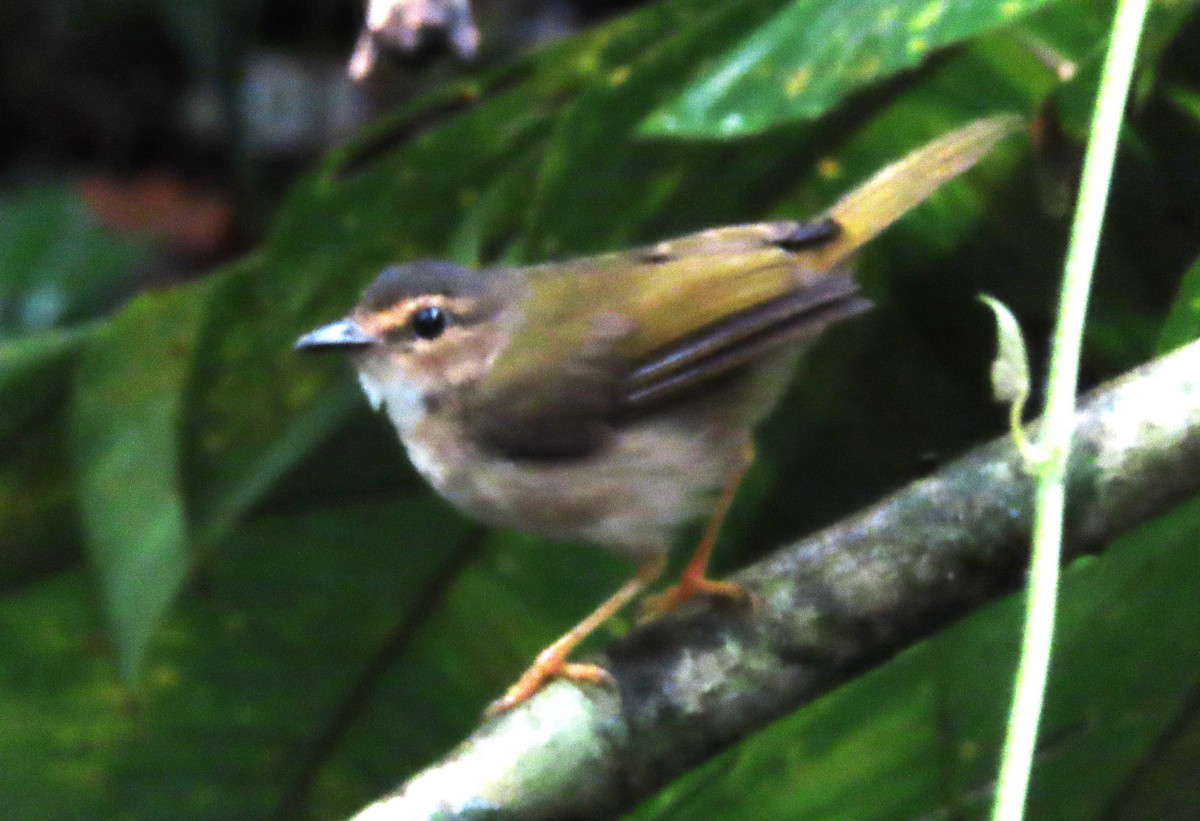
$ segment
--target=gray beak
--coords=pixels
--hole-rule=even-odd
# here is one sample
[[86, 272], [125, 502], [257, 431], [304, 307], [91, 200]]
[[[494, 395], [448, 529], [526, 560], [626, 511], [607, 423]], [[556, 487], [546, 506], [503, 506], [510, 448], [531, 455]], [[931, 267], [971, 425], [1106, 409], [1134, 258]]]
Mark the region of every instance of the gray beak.
[[325, 352], [330, 351], [345, 351], [363, 348], [374, 344], [380, 340], [363, 331], [353, 319], [345, 318], [318, 328], [300, 337], [295, 344], [295, 349], [299, 351]]

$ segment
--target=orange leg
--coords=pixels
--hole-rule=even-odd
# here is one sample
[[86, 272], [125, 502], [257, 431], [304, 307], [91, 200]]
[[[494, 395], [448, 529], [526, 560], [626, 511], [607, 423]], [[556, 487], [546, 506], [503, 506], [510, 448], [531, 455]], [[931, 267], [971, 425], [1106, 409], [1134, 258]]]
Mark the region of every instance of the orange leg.
[[700, 594], [725, 598], [744, 603], [752, 602], [752, 597], [744, 587], [735, 583], [709, 579], [706, 575], [709, 560], [717, 541], [725, 518], [732, 504], [742, 480], [754, 457], [753, 445], [748, 442], [743, 449], [741, 460], [732, 471], [692, 558], [682, 574], [678, 583], [657, 596], [649, 597], [643, 601], [643, 618], [651, 619], [671, 612], [684, 602]]
[[660, 577], [665, 566], [665, 558], [657, 557], [641, 563], [635, 576], [582, 621], [540, 653], [533, 664], [504, 695], [487, 709], [487, 715], [494, 715], [510, 709], [525, 701], [543, 687], [549, 679], [556, 677], [599, 684], [612, 684], [611, 674], [601, 667], [590, 664], [568, 663], [566, 659], [570, 652], [589, 635]]

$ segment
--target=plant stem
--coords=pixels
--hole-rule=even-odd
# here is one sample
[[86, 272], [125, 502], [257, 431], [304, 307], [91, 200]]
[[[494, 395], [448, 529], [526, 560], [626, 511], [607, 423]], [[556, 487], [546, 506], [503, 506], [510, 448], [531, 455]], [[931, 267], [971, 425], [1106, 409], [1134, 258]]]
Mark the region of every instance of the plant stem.
[[1020, 821], [1023, 817], [1049, 669], [1060, 566], [1067, 458], [1070, 450], [1084, 320], [1121, 123], [1149, 0], [1121, 0], [1117, 9], [1092, 124], [1060, 298], [1060, 306], [1049, 375], [1047, 400], [1039, 452], [1045, 456], [1038, 464], [1027, 622], [993, 814], [993, 821]]

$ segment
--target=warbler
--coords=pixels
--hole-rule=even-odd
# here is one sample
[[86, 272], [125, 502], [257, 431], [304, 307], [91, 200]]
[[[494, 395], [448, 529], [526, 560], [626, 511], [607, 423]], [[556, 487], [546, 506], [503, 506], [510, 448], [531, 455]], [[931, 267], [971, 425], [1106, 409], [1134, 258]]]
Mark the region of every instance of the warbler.
[[472, 268], [426, 259], [384, 269], [348, 316], [303, 335], [295, 346], [304, 351], [346, 352], [373, 407], [385, 409], [416, 468], [438, 493], [483, 523], [556, 538], [588, 541], [629, 556], [637, 568], [634, 577], [543, 653], [491, 709], [496, 713], [522, 703], [553, 676], [604, 684], [610, 677], [601, 667], [567, 661], [577, 643], [659, 579], [679, 527], [707, 515], [710, 522], [679, 583], [648, 603], [650, 612], [663, 612], [698, 594], [748, 600], [742, 587], [706, 577], [706, 568], [726, 510], [751, 459], [753, 428], [771, 411], [791, 377], [798, 357], [829, 327], [870, 308], [851, 272], [854, 251], [987, 154], [1019, 121], [1000, 115], [953, 130], [884, 169], [811, 222], [777, 221], [714, 228], [634, 250], [525, 267]]

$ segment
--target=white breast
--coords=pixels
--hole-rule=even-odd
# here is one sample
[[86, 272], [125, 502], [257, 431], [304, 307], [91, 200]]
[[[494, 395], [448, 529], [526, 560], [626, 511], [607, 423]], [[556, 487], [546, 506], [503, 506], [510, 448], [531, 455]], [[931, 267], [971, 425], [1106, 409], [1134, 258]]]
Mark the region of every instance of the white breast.
[[426, 410], [424, 399], [419, 389], [407, 379], [401, 378], [381, 380], [364, 368], [359, 374], [360, 385], [373, 408], [385, 410], [401, 439], [415, 468], [435, 487], [440, 489], [444, 484], [445, 465], [412, 434], [425, 415]]

